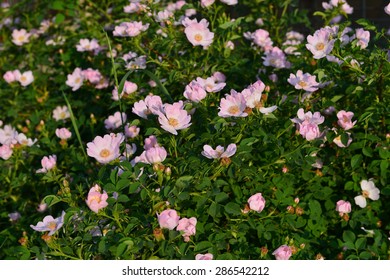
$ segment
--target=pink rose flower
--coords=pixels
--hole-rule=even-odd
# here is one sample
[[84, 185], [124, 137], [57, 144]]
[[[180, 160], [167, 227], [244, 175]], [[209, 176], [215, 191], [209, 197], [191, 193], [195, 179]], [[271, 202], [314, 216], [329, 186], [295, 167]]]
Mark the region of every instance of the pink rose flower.
[[317, 82], [316, 81], [316, 76], [312, 75], [308, 73], [304, 73], [300, 70], [298, 70], [296, 74], [297, 75], [295, 75], [291, 73], [290, 76], [287, 81], [297, 89], [302, 89], [309, 92], [313, 92], [317, 90], [318, 90], [319, 83]]
[[103, 164], [106, 164], [116, 159], [120, 156], [120, 144], [124, 141], [124, 137], [121, 133], [116, 135], [112, 133], [110, 134], [104, 135], [104, 137], [96, 136], [92, 142], [87, 143], [87, 153], [90, 157], [94, 157], [97, 161]]
[[277, 47], [272, 47], [274, 48], [271, 48], [265, 52], [265, 56], [261, 57], [263, 58], [263, 65], [265, 66], [269, 66], [274, 67], [279, 69], [284, 68], [290, 68], [291, 64], [287, 60], [285, 53], [281, 49]]
[[126, 113], [122, 112], [121, 114], [118, 110], [118, 112], [115, 112], [114, 115], [109, 116], [104, 122], [105, 126], [105, 128], [109, 130], [113, 130], [120, 127], [127, 119], [127, 117]]
[[153, 147], [145, 151], [145, 157], [148, 163], [150, 164], [159, 163], [163, 162], [166, 158], [167, 157], [167, 153], [164, 147]]
[[138, 136], [140, 131], [140, 128], [134, 125], [130, 126], [128, 125], [130, 124], [126, 124], [124, 130], [125, 128], [125, 136], [129, 138], [134, 138]]
[[205, 49], [213, 42], [214, 34], [214, 33], [209, 31], [208, 27], [209, 23], [206, 19], [202, 19], [199, 23], [196, 19], [190, 20], [189, 18], [185, 18], [183, 21], [183, 25], [185, 26], [185, 30], [184, 31], [186, 35], [187, 38], [193, 46], [201, 46]]
[[182, 235], [184, 237], [184, 241], [187, 242], [190, 240], [189, 237], [196, 234], [196, 229], [197, 219], [194, 217], [193, 217], [189, 219], [187, 218], [183, 218], [179, 220], [178, 225], [176, 228], [177, 231], [181, 231], [183, 232]]
[[99, 185], [95, 184], [89, 191], [88, 196], [86, 202], [88, 206], [93, 212], [98, 213], [99, 210], [108, 206], [107, 200], [108, 196], [108, 194], [103, 189], [103, 193], [101, 193], [101, 189]]
[[250, 209], [259, 213], [264, 210], [265, 204], [265, 200], [260, 192], [256, 194], [252, 195], [248, 200], [249, 207]]
[[306, 48], [313, 53], [313, 58], [318, 59], [322, 58], [328, 55], [332, 50], [334, 45], [335, 39], [330, 39], [331, 37], [331, 32], [329, 29], [325, 28], [320, 28], [322, 29], [315, 31], [316, 32], [312, 35], [308, 35], [307, 38], [308, 44], [306, 44]]
[[262, 107], [262, 95], [264, 91], [265, 87], [265, 84], [260, 80], [259, 80], [254, 83], [250, 85], [242, 91], [242, 95], [244, 96], [246, 102], [246, 106], [253, 109], [254, 108], [258, 108]]
[[362, 49], [368, 48], [367, 47], [370, 40], [370, 32], [363, 29], [364, 28], [359, 28], [355, 30], [356, 39], [358, 40], [357, 42], [357, 46], [358, 46]]
[[11, 146], [6, 145], [2, 145], [0, 148], [0, 158], [2, 158], [3, 160], [7, 160], [12, 156], [13, 150], [9, 147]]
[[47, 231], [49, 231], [48, 235], [50, 236], [52, 235], [62, 227], [64, 223], [64, 219], [65, 213], [63, 210], [62, 213], [60, 217], [54, 219], [51, 215], [46, 216], [43, 220], [42, 222], [38, 222], [36, 226], [32, 225], [29, 226], [36, 231], [42, 232]]
[[175, 210], [171, 209], [169, 209], [162, 211], [160, 215], [157, 212], [158, 221], [161, 228], [166, 228], [172, 230], [178, 225], [180, 218]]
[[72, 74], [68, 74], [67, 77], [66, 85], [67, 85], [72, 88], [72, 91], [75, 91], [79, 89], [82, 85], [84, 81], [84, 75], [82, 70], [78, 67], [76, 68], [75, 68]]
[[349, 111], [350, 112], [347, 112], [343, 110], [342, 110], [337, 113], [338, 121], [339, 126], [343, 128], [344, 130], [348, 130], [352, 128], [354, 128], [353, 127], [357, 121], [354, 121], [352, 124], [352, 119], [354, 115], [354, 113]]
[[24, 44], [29, 43], [29, 39], [31, 35], [32, 34], [28, 33], [25, 29], [19, 29], [21, 30], [14, 29], [12, 33], [12, 42], [16, 45], [21, 46]]
[[191, 125], [190, 120], [191, 122], [191, 117], [186, 110], [183, 109], [183, 101], [180, 101], [173, 104], [164, 104], [163, 111], [159, 113], [158, 121], [163, 129], [175, 135], [179, 134], [177, 131], [187, 128]]
[[351, 211], [351, 203], [347, 201], [341, 200], [339, 200], [336, 204], [336, 211], [338, 211], [340, 215], [341, 216], [342, 216], [346, 213], [350, 213]]
[[193, 81], [188, 85], [187, 85], [183, 94], [184, 96], [185, 97], [190, 100], [197, 103], [204, 99], [207, 95], [206, 91], [205, 90], [202, 85], [196, 82], [197, 81]]
[[246, 107], [246, 102], [245, 98], [243, 94], [239, 93], [232, 89], [230, 93], [231, 94], [226, 94], [224, 98], [221, 99], [220, 104], [218, 115], [218, 116], [226, 118], [227, 117], [245, 117], [248, 115], [245, 111]]
[[63, 139], [65, 140], [70, 138], [72, 135], [72, 133], [66, 128], [59, 128], [61, 129], [56, 129], [55, 133], [58, 138]]
[[20, 75], [16, 75], [16, 78], [17, 80], [22, 86], [26, 86], [30, 84], [34, 81], [34, 77], [32, 71], [26, 71]]
[[16, 77], [15, 76], [14, 71], [6, 71], [4, 75], [3, 76], [4, 79], [8, 84], [16, 81]]
[[292, 253], [292, 251], [290, 247], [286, 245], [283, 245], [281, 246], [275, 250], [272, 254], [275, 255], [276, 260], [287, 260], [291, 257]]
[[41, 161], [42, 168], [37, 170], [36, 173], [46, 173], [50, 170], [54, 169], [56, 167], [56, 163], [57, 159], [56, 155], [51, 155], [49, 156], [44, 156]]
[[215, 150], [209, 145], [204, 145], [201, 154], [207, 158], [212, 159], [228, 158], [232, 156], [236, 153], [237, 148], [236, 144], [232, 143], [233, 144], [229, 144], [225, 151], [224, 147], [220, 146], [221, 145], [217, 146]]
[[198, 254], [195, 256], [195, 260], [213, 260], [213, 254], [209, 253], [205, 253], [207, 254]]

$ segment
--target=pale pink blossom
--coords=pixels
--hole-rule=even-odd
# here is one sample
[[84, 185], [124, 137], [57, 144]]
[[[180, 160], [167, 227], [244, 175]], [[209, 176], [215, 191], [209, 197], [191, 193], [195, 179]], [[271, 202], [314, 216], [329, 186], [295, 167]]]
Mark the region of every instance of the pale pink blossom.
[[362, 49], [368, 48], [367, 47], [370, 40], [370, 32], [363, 29], [364, 28], [359, 28], [354, 31], [356, 32], [355, 34], [357, 41], [357, 46], [358, 46]]
[[91, 69], [93, 68], [89, 68], [87, 69], [81, 71], [81, 72], [84, 78], [85, 79], [91, 83], [95, 85], [100, 83], [103, 78], [103, 77], [99, 70]]
[[276, 260], [287, 260], [291, 257], [292, 253], [292, 251], [290, 247], [286, 245], [283, 245], [281, 246], [275, 250], [275, 251], [271, 254], [275, 256]]
[[265, 66], [269, 66], [274, 67], [279, 69], [284, 68], [290, 68], [291, 64], [288, 62], [285, 54], [280, 48], [276, 47], [272, 47], [271, 49], [266, 51], [265, 56], [261, 57], [263, 58], [263, 65]]
[[215, 1], [216, 0], [200, 0], [202, 8], [203, 7], [208, 7], [212, 5]]
[[205, 49], [213, 42], [214, 34], [214, 33], [209, 31], [208, 27], [209, 23], [206, 19], [202, 19], [199, 23], [196, 19], [190, 20], [189, 18], [185, 18], [182, 22], [185, 27], [184, 33], [185, 32], [187, 38], [193, 46], [201, 46]]
[[213, 260], [213, 254], [209, 253], [205, 253], [207, 254], [196, 254], [195, 259], [196, 260]]
[[29, 39], [31, 35], [31, 34], [24, 29], [19, 29], [21, 30], [14, 29], [12, 33], [12, 42], [16, 45], [21, 46], [24, 44], [29, 43]]
[[185, 242], [187, 242], [191, 239], [188, 237], [195, 235], [196, 233], [196, 229], [197, 219], [194, 217], [190, 217], [192, 218], [184, 218], [180, 219], [176, 228], [177, 231], [181, 231]]
[[386, 14], [390, 15], [390, 3], [384, 7], [384, 10]]
[[345, 148], [349, 146], [352, 142], [352, 138], [350, 137], [351, 133], [347, 132], [348, 139], [346, 144], [344, 145], [341, 140], [341, 135], [338, 136], [333, 139], [333, 143], [334, 143], [339, 147], [341, 148]]
[[51, 236], [63, 226], [64, 222], [65, 213], [63, 210], [62, 213], [60, 217], [54, 219], [51, 215], [45, 216], [42, 222], [38, 222], [36, 226], [32, 225], [29, 226], [36, 231], [42, 232], [47, 231], [49, 231], [48, 235]]
[[0, 146], [0, 158], [2, 158], [4, 160], [8, 160], [12, 155], [13, 151], [10, 147], [9, 145], [4, 145]]
[[152, 164], [159, 163], [163, 162], [166, 158], [167, 157], [167, 153], [164, 147], [152, 147], [144, 151], [144, 156], [147, 162], [144, 163], [147, 163]]
[[81, 52], [90, 51], [96, 51], [100, 49], [100, 46], [97, 40], [98, 39], [91, 39], [93, 40], [87, 39], [80, 39], [78, 44], [76, 46], [77, 51]]
[[204, 99], [207, 95], [206, 91], [205, 90], [202, 85], [195, 81], [191, 81], [190, 84], [187, 85], [183, 94], [184, 96], [185, 97], [190, 100], [197, 103]]
[[339, 126], [343, 128], [344, 130], [348, 130], [352, 128], [353, 128], [357, 121], [352, 122], [352, 119], [354, 115], [354, 113], [350, 111], [348, 112], [342, 110], [337, 113], [338, 121]]
[[254, 44], [262, 48], [262, 50], [267, 51], [271, 50], [273, 46], [273, 42], [269, 36], [269, 32], [263, 29], [258, 29], [254, 31], [256, 32], [250, 33], [249, 33], [247, 37], [252, 40]]
[[112, 99], [116, 101], [117, 101], [124, 96], [126, 97], [135, 92], [139, 89], [138, 88], [137, 84], [134, 83], [129, 81], [125, 81], [123, 89], [121, 94], [119, 96], [118, 93], [118, 88], [117, 90], [116, 86], [112, 92]]
[[347, 201], [341, 200], [339, 200], [336, 204], [336, 211], [339, 212], [339, 215], [342, 216], [346, 213], [350, 213], [351, 211], [351, 203]]
[[120, 156], [120, 144], [124, 141], [124, 137], [121, 133], [116, 135], [112, 133], [110, 134], [104, 135], [104, 137], [96, 136], [92, 142], [87, 143], [87, 153], [90, 157], [94, 157], [97, 161], [103, 164], [106, 164], [116, 159]]
[[201, 154], [207, 158], [212, 159], [230, 158], [232, 156], [236, 153], [237, 148], [236, 144], [232, 143], [227, 146], [226, 151], [224, 147], [219, 145], [214, 149], [209, 145], [204, 145]]
[[75, 68], [72, 74], [68, 74], [67, 77], [66, 85], [67, 85], [70, 87], [72, 87], [72, 91], [75, 91], [79, 89], [82, 85], [84, 81], [84, 75], [82, 70], [80, 70], [82, 69], [78, 67], [76, 68]]
[[105, 128], [109, 130], [113, 130], [120, 127], [122, 124], [126, 122], [127, 118], [127, 117], [126, 113], [117, 111], [113, 114], [115, 115], [111, 115], [106, 119], [104, 121]]
[[147, 119], [148, 115], [153, 114], [157, 115], [163, 111], [163, 104], [161, 98], [161, 97], [154, 95], [148, 95], [145, 99], [134, 103], [132, 110], [132, 112], [145, 119]]
[[11, 83], [16, 81], [17, 80], [15, 75], [14, 71], [6, 71], [4, 75], [3, 76], [4, 80], [8, 83]]
[[34, 77], [32, 71], [27, 71], [23, 73], [21, 73], [21, 75], [16, 76], [17, 81], [23, 86], [26, 86], [30, 84], [34, 81]]
[[224, 46], [226, 49], [234, 50], [235, 46], [235, 44], [231, 41], [230, 40], [226, 42]]
[[314, 114], [310, 112], [305, 113], [303, 109], [301, 108], [300, 108], [297, 113], [298, 118], [291, 119], [292, 122], [296, 123], [299, 129], [299, 133], [309, 141], [316, 139], [322, 136], [322, 134], [319, 129], [318, 125], [323, 123], [324, 122], [324, 118], [319, 112], [315, 112]]
[[65, 140], [70, 138], [72, 135], [71, 131], [70, 131], [66, 128], [57, 128], [55, 132], [56, 136], [61, 139]]
[[366, 208], [367, 203], [366, 199], [369, 198], [374, 201], [379, 199], [380, 193], [380, 189], [376, 188], [374, 183], [371, 178], [370, 180], [362, 180], [360, 183], [362, 191], [362, 195], [356, 196], [354, 199], [356, 204], [362, 208]]
[[259, 213], [262, 212], [265, 206], [265, 202], [266, 202], [264, 198], [261, 193], [257, 193], [253, 195], [247, 200], [250, 209]]
[[292, 72], [287, 80], [287, 81], [297, 89], [302, 89], [309, 92], [313, 92], [317, 90], [318, 90], [319, 83], [317, 82], [316, 81], [316, 76], [312, 75], [308, 73], [303, 73], [302, 70], [298, 70], [295, 76]]
[[175, 210], [171, 209], [169, 209], [162, 211], [160, 215], [157, 212], [158, 221], [161, 228], [166, 228], [172, 230], [178, 225], [180, 218]]
[[99, 185], [95, 184], [89, 191], [86, 201], [86, 202], [88, 206], [93, 212], [98, 213], [99, 210], [104, 208], [108, 206], [107, 200], [108, 196], [107, 192], [103, 190], [103, 192], [102, 193], [101, 188]]
[[221, 75], [215, 76], [214, 75], [205, 79], [198, 77], [196, 80], [197, 83], [203, 87], [203, 89], [210, 93], [215, 93], [220, 91], [224, 88], [226, 84], [224, 81], [218, 80], [218, 78], [222, 78]]
[[42, 168], [37, 170], [36, 173], [46, 173], [50, 170], [54, 169], [56, 167], [57, 161], [57, 156], [55, 155], [51, 155], [49, 156], [44, 156], [41, 161]]
[[28, 137], [23, 133], [19, 133], [15, 138], [16, 142], [24, 146], [29, 146], [29, 147], [36, 143], [37, 141], [37, 139], [34, 139], [34, 140], [30, 138], [26, 138]]
[[140, 128], [135, 125], [130, 126], [129, 124], [126, 124], [124, 128], [125, 132], [125, 136], [129, 138], [134, 138], [138, 136], [140, 131]]
[[140, 3], [140, 0], [132, 0], [130, 4], [126, 6], [123, 7], [124, 12], [127, 13], [137, 13], [142, 12], [147, 10], [147, 5]]
[[224, 83], [226, 81], [226, 77], [222, 72], [216, 71], [218, 72], [214, 72], [212, 76], [213, 79], [214, 77], [214, 81], [217, 83]]
[[245, 99], [246, 103], [246, 107], [252, 108], [260, 108], [263, 106], [262, 101], [262, 95], [264, 91], [265, 87], [265, 84], [260, 80], [259, 80], [254, 83], [250, 85], [245, 89], [241, 92]]
[[65, 106], [58, 106], [54, 109], [52, 113], [52, 117], [57, 121], [62, 120], [66, 120], [64, 119], [70, 118], [70, 114], [68, 109], [67, 106], [63, 105]]
[[308, 35], [307, 38], [308, 44], [306, 44], [306, 48], [313, 53], [313, 58], [318, 59], [322, 58], [328, 55], [332, 50], [334, 45], [335, 39], [331, 39], [332, 34], [330, 30], [327, 28], [322, 28], [318, 30], [312, 35]]
[[234, 5], [238, 4], [238, 0], [219, 0], [223, 3], [229, 5]]
[[160, 145], [158, 143], [157, 138], [153, 135], [151, 135], [145, 139], [144, 142], [144, 149], [147, 150], [154, 147], [160, 147]]
[[114, 36], [125, 37], [134, 37], [138, 35], [143, 31], [146, 31], [149, 27], [149, 23], [148, 23], [144, 25], [141, 21], [137, 22], [138, 21], [135, 21], [131, 22], [121, 22], [119, 26], [115, 26], [113, 33]]
[[163, 108], [163, 112], [160, 112], [158, 116], [158, 120], [162, 128], [167, 131], [177, 136], [177, 131], [187, 128], [191, 125], [191, 117], [186, 110], [183, 109], [183, 101], [180, 101], [173, 104], [164, 104]]
[[230, 94], [226, 94], [225, 96], [226, 97], [221, 99], [219, 109], [218, 115], [225, 118], [228, 117], [245, 117], [248, 115], [245, 111], [246, 107], [246, 101], [244, 96], [240, 93], [239, 93], [232, 89]]
[[6, 125], [2, 128], [0, 128], [0, 144], [7, 145], [15, 144], [17, 143], [16, 138], [18, 135], [18, 133], [15, 128], [14, 128], [10, 125]]
[[276, 105], [272, 105], [274, 106], [266, 107], [262, 107], [258, 110], [262, 113], [266, 115], [268, 115], [274, 111], [278, 108]]

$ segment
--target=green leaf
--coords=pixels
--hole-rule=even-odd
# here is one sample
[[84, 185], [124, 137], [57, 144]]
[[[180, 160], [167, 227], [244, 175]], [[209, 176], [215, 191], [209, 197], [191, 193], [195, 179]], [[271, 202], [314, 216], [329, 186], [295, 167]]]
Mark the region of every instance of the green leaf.
[[64, 9], [64, 5], [63, 1], [54, 1], [51, 5], [51, 9], [56, 10], [62, 10]]
[[310, 217], [320, 217], [322, 213], [321, 204], [316, 200], [311, 200], [309, 201]]
[[214, 202], [212, 202], [208, 210], [208, 213], [211, 217], [216, 218], [219, 213], [220, 206], [218, 206], [220, 205]]
[[239, 205], [233, 202], [229, 202], [229, 203], [225, 205], [224, 210], [225, 208], [226, 213], [234, 215], [240, 215], [242, 214], [241, 209]]
[[55, 23], [58, 24], [62, 23], [65, 19], [65, 15], [61, 13], [58, 13], [55, 18]]
[[223, 192], [222, 193], [218, 193], [215, 198], [215, 202], [219, 203], [223, 201], [224, 201], [229, 198], [228, 194], [227, 194]]
[[197, 243], [194, 248], [195, 253], [196, 252], [200, 252], [207, 251], [208, 249], [213, 247], [213, 243], [212, 243], [208, 241], [202, 241], [198, 243]]
[[47, 196], [43, 198], [43, 202], [47, 204], [47, 207], [50, 207], [62, 201], [62, 199], [54, 195], [47, 195]]
[[362, 152], [365, 156], [370, 157], [374, 156], [373, 155], [373, 152], [371, 148], [369, 147], [364, 147], [362, 150]]
[[343, 239], [345, 242], [349, 242], [354, 243], [354, 242], [356, 238], [355, 234], [351, 231], [344, 231], [343, 234]]
[[351, 159], [351, 165], [352, 169], [355, 169], [356, 168], [362, 163], [363, 157], [361, 154], [356, 154], [358, 155], [354, 155]]
[[191, 179], [192, 181], [193, 176], [188, 175], [180, 177], [176, 181], [176, 186], [179, 188], [184, 188], [189, 186]]
[[367, 242], [366, 238], [358, 238], [355, 243], [355, 248], [358, 250], [360, 250], [366, 247], [366, 240]]
[[118, 92], [119, 94], [122, 93], [124, 86], [125, 83], [128, 77], [134, 70], [132, 69], [133, 70], [129, 70], [124, 76], [121, 80], [118, 87]]

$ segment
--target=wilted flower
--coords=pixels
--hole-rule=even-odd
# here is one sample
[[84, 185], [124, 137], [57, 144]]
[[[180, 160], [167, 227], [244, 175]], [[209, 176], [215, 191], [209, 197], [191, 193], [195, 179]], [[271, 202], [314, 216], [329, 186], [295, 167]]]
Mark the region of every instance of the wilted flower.
[[50, 170], [51, 170], [56, 167], [57, 157], [56, 155], [52, 155], [48, 156], [44, 156], [41, 161], [42, 168], [37, 170], [36, 173], [46, 173]]
[[87, 153], [90, 157], [94, 157], [97, 161], [103, 164], [109, 163], [114, 160], [120, 156], [120, 144], [124, 141], [124, 137], [121, 133], [116, 135], [112, 133], [111, 134], [107, 134], [102, 137], [97, 135], [92, 142], [87, 143]]
[[275, 250], [272, 254], [275, 255], [276, 260], [287, 260], [291, 257], [292, 253], [292, 251], [290, 247], [286, 245], [283, 245], [281, 246]]
[[98, 213], [99, 210], [108, 206], [107, 200], [108, 196], [108, 195], [104, 189], [102, 194], [101, 192], [101, 188], [99, 185], [95, 184], [89, 191], [88, 196], [86, 202], [88, 206], [93, 212]]
[[63, 226], [65, 213], [63, 210], [62, 213], [60, 217], [54, 219], [51, 215], [46, 216], [43, 220], [42, 222], [38, 222], [36, 226], [32, 225], [30, 225], [31, 228], [35, 230], [40, 232], [49, 231], [48, 235], [51, 236]]
[[166, 228], [172, 230], [178, 225], [180, 218], [175, 210], [171, 209], [169, 209], [162, 211], [160, 215], [157, 212], [158, 221], [161, 228]]
[[366, 198], [370, 198], [372, 200], [378, 200], [379, 198], [380, 191], [377, 187], [376, 189], [374, 182], [372, 180], [366, 181], [368, 180], [362, 180], [360, 183], [362, 191], [362, 195], [356, 196], [354, 199], [356, 204], [360, 206], [361, 208], [365, 208], [367, 204]]

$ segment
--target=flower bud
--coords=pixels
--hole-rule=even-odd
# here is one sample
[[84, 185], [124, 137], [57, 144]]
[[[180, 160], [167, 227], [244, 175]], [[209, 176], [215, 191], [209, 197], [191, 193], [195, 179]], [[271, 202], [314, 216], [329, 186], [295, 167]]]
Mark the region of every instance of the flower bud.
[[165, 240], [165, 237], [161, 228], [156, 228], [153, 230], [153, 234], [156, 240], [159, 241]]

